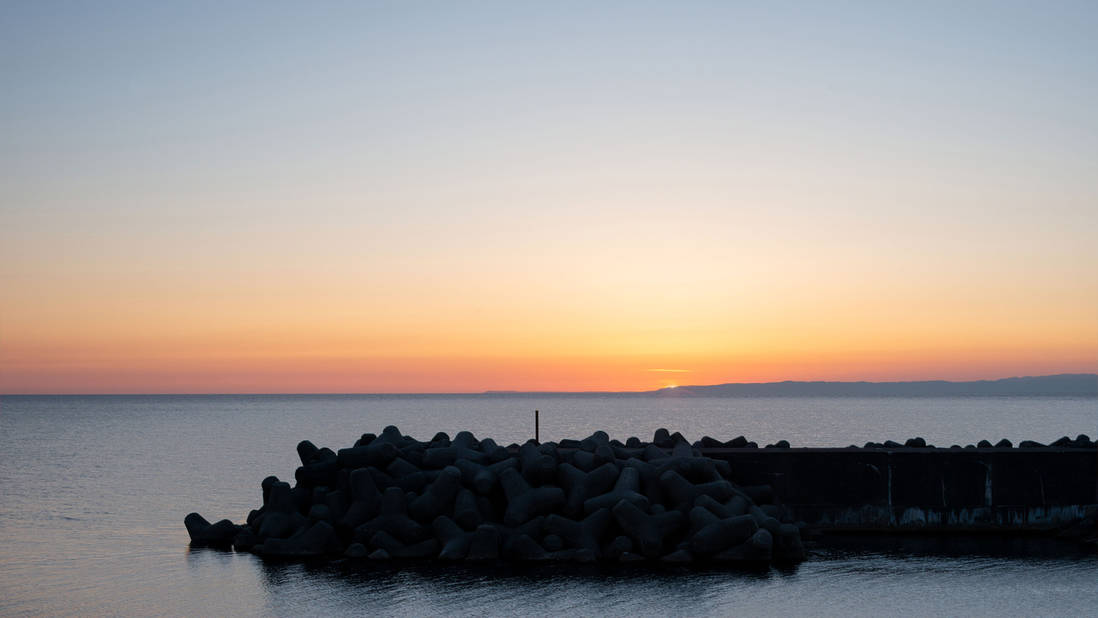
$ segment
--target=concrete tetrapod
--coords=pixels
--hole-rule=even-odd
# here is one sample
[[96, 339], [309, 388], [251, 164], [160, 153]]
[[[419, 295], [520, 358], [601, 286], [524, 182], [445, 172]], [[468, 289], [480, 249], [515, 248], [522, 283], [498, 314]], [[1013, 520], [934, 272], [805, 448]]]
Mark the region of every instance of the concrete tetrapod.
[[212, 524], [197, 513], [190, 513], [184, 518], [184, 523], [193, 546], [228, 546], [232, 544], [233, 538], [239, 534], [244, 527], [233, 524], [230, 520], [224, 519]]
[[731, 498], [722, 504], [728, 509], [730, 516], [736, 516], [745, 514], [752, 505], [744, 496], [739, 495], [735, 495]]
[[375, 440], [368, 445], [341, 449], [337, 453], [337, 462], [340, 467], [353, 469], [369, 467], [384, 468], [399, 454], [398, 448], [390, 442], [379, 442]]
[[750, 505], [745, 513], [752, 515], [756, 519], [757, 523], [761, 526], [769, 517], [760, 507], [754, 505]]
[[772, 504], [760, 504], [759, 507], [767, 516], [776, 519], [782, 519], [782, 509], [776, 505]]
[[429, 468], [440, 468], [453, 465], [459, 460], [466, 460], [483, 465], [492, 463], [487, 455], [476, 450], [458, 445], [454, 444], [448, 447], [427, 449], [424, 453], [424, 465]]
[[663, 460], [670, 459], [670, 455], [658, 446], [655, 444], [649, 444], [642, 449], [641, 458], [646, 462], [651, 463]]
[[708, 495], [720, 503], [730, 499], [734, 494], [732, 486], [728, 481], [714, 481], [695, 485], [673, 470], [669, 470], [660, 475], [660, 482], [675, 508], [686, 515], [693, 508], [695, 500], [702, 495]]
[[[401, 476], [392, 476], [383, 471], [369, 466], [368, 470], [377, 488], [383, 492], [390, 487], [397, 487], [406, 493], [412, 492], [418, 495], [440, 472], [436, 470], [427, 471], [423, 470]], [[400, 461], [410, 466], [411, 465], [400, 458], [394, 461]], [[406, 471], [405, 467], [398, 467], [397, 470]]]
[[613, 518], [609, 510], [601, 509], [578, 522], [555, 514], [548, 516], [545, 521], [544, 529], [551, 534], [557, 535], [577, 549], [589, 549], [599, 558], [602, 554], [601, 539]]
[[541, 453], [533, 442], [527, 442], [521, 446], [518, 453], [522, 478], [532, 486], [537, 487], [552, 481], [557, 473], [557, 462], [552, 456]]
[[406, 443], [405, 437], [403, 436], [401, 431], [395, 425], [387, 425], [376, 439], [377, 442], [388, 442], [394, 444], [398, 449], [404, 447]]
[[499, 557], [499, 548], [500, 536], [496, 527], [490, 524], [484, 524], [476, 528], [473, 534], [473, 538], [467, 558], [470, 560], [479, 560], [494, 559]]
[[506, 469], [519, 467], [519, 459], [510, 458], [503, 461], [486, 466], [467, 460], [458, 460], [453, 464], [462, 472], [462, 483], [483, 496], [489, 493], [497, 486], [499, 473]]
[[339, 464], [335, 452], [327, 448], [317, 450], [315, 456], [307, 463], [293, 472], [294, 479], [301, 485], [313, 487], [320, 485], [336, 485], [336, 478], [339, 474]]
[[288, 539], [272, 538], [267, 539], [261, 544], [254, 547], [255, 551], [269, 557], [281, 556], [288, 557], [319, 556], [332, 551], [332, 547], [338, 547], [338, 540], [332, 527], [325, 521], [321, 521], [309, 527], [300, 529], [300, 534], [295, 534]]
[[614, 451], [607, 445], [596, 447], [595, 452], [579, 451], [574, 452], [568, 462], [576, 468], [584, 472], [590, 472], [605, 464], [616, 462]]
[[707, 457], [697, 457], [689, 444], [680, 443], [672, 450], [669, 467], [691, 482], [707, 482], [721, 479], [714, 476], [715, 470], [714, 461]]
[[650, 505], [649, 499], [640, 493], [640, 475], [637, 469], [633, 467], [623, 467], [613, 488], [610, 492], [587, 499], [583, 504], [584, 514], [589, 515], [601, 508], [612, 509], [619, 501], [624, 500], [630, 502], [643, 511], [647, 511]]
[[235, 551], [240, 552], [253, 551], [255, 546], [259, 545], [261, 541], [255, 531], [251, 526], [244, 526], [237, 535], [232, 538], [232, 546]]
[[777, 541], [774, 545], [773, 552], [773, 558], [775, 562], [786, 563], [798, 563], [805, 560], [805, 553], [803, 544], [800, 537], [800, 531], [794, 524], [783, 524], [779, 527]]
[[665, 493], [659, 479], [664, 471], [656, 466], [639, 459], [634, 458], [626, 461], [624, 465], [637, 471], [640, 481], [640, 487], [639, 492], [643, 494], [649, 501], [650, 505], [661, 504], [665, 501]]
[[628, 501], [622, 500], [611, 511], [621, 527], [632, 540], [643, 555], [649, 558], [656, 558], [662, 556], [665, 539], [683, 525], [684, 518], [681, 512], [673, 510], [649, 515]]
[[469, 431], [462, 431], [456, 435], [450, 446], [441, 448], [428, 448], [424, 453], [425, 466], [431, 468], [441, 468], [452, 465], [457, 461], [463, 459], [483, 465], [493, 463], [489, 456], [476, 449], [476, 439]]
[[613, 487], [620, 473], [618, 467], [611, 463], [607, 463], [589, 472], [584, 472], [569, 464], [560, 464], [558, 471], [558, 480], [567, 493], [564, 509], [564, 515], [575, 520], [584, 514], [584, 505], [587, 500], [606, 493]]
[[261, 519], [266, 510], [269, 499], [271, 488], [273, 484], [280, 481], [277, 476], [267, 476], [261, 483], [263, 502], [262, 506], [258, 509], [250, 512], [246, 520], [247, 525], [257, 529], [261, 526]]
[[436, 518], [432, 525], [435, 535], [441, 547], [438, 558], [444, 560], [460, 560], [467, 557], [473, 540], [474, 533], [462, 530], [460, 526], [448, 517], [444, 515]]
[[344, 553], [344, 556], [351, 559], [360, 559], [364, 558], [368, 555], [369, 551], [365, 546], [359, 543], [353, 543], [348, 546]]
[[[694, 507], [702, 507], [720, 519], [727, 519], [734, 515], [731, 509], [724, 504], [718, 502], [708, 495], [703, 495], [695, 499]], [[744, 513], [736, 513], [741, 515]]]
[[551, 456], [558, 465], [564, 461], [556, 443], [550, 442], [546, 442], [537, 446], [537, 449], [541, 454]]
[[456, 496], [460, 488], [461, 474], [460, 470], [453, 466], [447, 466], [434, 482], [421, 495], [408, 505], [408, 514], [414, 520], [421, 523], [429, 523], [439, 516], [451, 514]]
[[394, 484], [398, 485], [406, 492], [410, 491], [418, 493], [421, 493], [424, 489], [433, 479], [426, 474], [418, 467], [412, 464], [405, 459], [398, 457], [391, 462], [386, 470], [389, 477], [393, 479]]
[[694, 516], [699, 514], [711, 519], [690, 538], [690, 550], [696, 555], [712, 555], [741, 544], [757, 532], [759, 528], [755, 519], [749, 515], [744, 515], [727, 519], [719, 519], [703, 507], [696, 507], [691, 513], [693, 523], [698, 526]]
[[680, 549], [661, 558], [661, 562], [670, 563], [689, 563], [694, 560], [688, 551], [684, 549]]
[[390, 556], [394, 558], [425, 558], [437, 556], [440, 550], [438, 541], [434, 538], [412, 544], [402, 543], [384, 531], [378, 531], [370, 540], [370, 548], [377, 550], [383, 550]]
[[472, 531], [485, 521], [476, 497], [472, 490], [462, 487], [458, 492], [454, 501], [453, 514], [453, 521], [464, 530]]
[[257, 534], [261, 541], [271, 538], [287, 538], [299, 528], [307, 524], [307, 518], [298, 511], [294, 503], [289, 484], [285, 482], [280, 481], [272, 484], [266, 511], [263, 516], [263, 520]]
[[335, 533], [327, 507], [318, 503], [311, 508], [306, 524], [287, 539], [275, 538], [266, 539], [263, 544], [257, 547], [262, 554], [268, 556], [316, 556], [328, 553], [342, 553], [343, 549]]
[[352, 501], [340, 523], [339, 528], [342, 534], [348, 535], [353, 534], [354, 528], [376, 517], [380, 511], [381, 503], [381, 494], [378, 490], [368, 469], [360, 468], [350, 472], [350, 481]]
[[563, 489], [555, 487], [546, 487], [532, 488], [515, 469], [507, 469], [500, 476], [500, 481], [508, 502], [504, 515], [504, 524], [510, 527], [516, 527], [537, 516], [551, 513], [561, 508], [565, 501], [565, 495]]
[[[339, 485], [344, 485], [349, 488], [345, 491], [341, 489], [333, 491], [325, 491], [317, 500], [317, 494], [314, 493], [313, 504], [323, 504], [329, 509], [333, 522], [337, 523], [336, 527], [337, 533], [341, 532], [339, 524], [346, 515], [351, 503], [349, 493], [350, 482], [349, 481], [349, 470], [343, 469], [340, 473], [341, 480]], [[341, 478], [345, 476], [347, 477], [346, 483]], [[318, 487], [315, 491], [321, 490], [326, 488]], [[350, 534], [349, 528], [347, 533]]]
[[768, 517], [762, 521], [764, 522], [758, 524], [759, 529], [766, 529], [775, 539], [779, 539], [779, 529], [782, 524], [776, 519], [772, 517]]
[[598, 447], [607, 445], [610, 441], [608, 434], [605, 431], [597, 430], [590, 436], [580, 441], [580, 450], [587, 452], [595, 452]]
[[[340, 469], [336, 453], [327, 448], [318, 449], [310, 442], [306, 440], [299, 444], [299, 453], [304, 464], [295, 470], [295, 478], [299, 485], [312, 486], [318, 486], [325, 485], [334, 486]], [[306, 455], [302, 453], [302, 445], [306, 445], [304, 450], [310, 456], [306, 461]]]
[[404, 494], [398, 487], [390, 487], [384, 493], [379, 515], [373, 519], [355, 528], [354, 533], [354, 540], [365, 545], [380, 531], [384, 531], [402, 543], [417, 543], [427, 538], [427, 529], [407, 516], [407, 502]]
[[563, 547], [563, 539], [557, 535], [553, 534], [549, 534], [543, 538], [541, 544], [547, 551], [552, 552], [562, 551]]
[[536, 541], [542, 538], [545, 519], [547, 519], [543, 516], [539, 516], [515, 528], [509, 527], [498, 524], [491, 524], [496, 528], [500, 542], [500, 554], [505, 558], [510, 558], [514, 557], [513, 545], [515, 540], [521, 535], [526, 535]]
[[720, 561], [756, 563], [769, 563], [772, 559], [773, 536], [766, 529], [759, 529], [747, 540], [736, 546], [713, 555], [712, 559]]
[[487, 438], [479, 442], [479, 450], [487, 456], [490, 462], [495, 463], [507, 460], [511, 458], [509, 451], [505, 448], [498, 445], [492, 438]]
[[512, 558], [524, 561], [538, 561], [549, 560], [551, 557], [547, 551], [526, 534], [519, 534], [512, 543]]
[[633, 551], [634, 547], [634, 541], [626, 536], [619, 536], [610, 542], [603, 553], [606, 558], [610, 560], [617, 560], [622, 554]]

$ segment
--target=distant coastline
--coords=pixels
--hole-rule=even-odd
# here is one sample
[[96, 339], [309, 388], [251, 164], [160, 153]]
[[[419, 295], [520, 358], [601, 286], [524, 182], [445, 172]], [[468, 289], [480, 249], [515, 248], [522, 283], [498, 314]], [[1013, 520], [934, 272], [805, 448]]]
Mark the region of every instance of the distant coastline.
[[1098, 397], [1098, 374], [1061, 374], [1057, 375], [1016, 377], [995, 380], [955, 382], [942, 380], [894, 382], [789, 381], [760, 383], [731, 383], [712, 385], [685, 385], [649, 391], [540, 391], [496, 390], [459, 393], [360, 393], [351, 392], [341, 393], [134, 393], [7, 393], [0, 395], [4, 399], [18, 398], [81, 397], [103, 398], [116, 397], [128, 398], [223, 397], [235, 398], [246, 397], [328, 397], [332, 398], [357, 397], [435, 398], [442, 397], [515, 397], [519, 398], [556, 397], [699, 398], [772, 397], [957, 397], [971, 396]]
[[[894, 382], [873, 382], [789, 381], [762, 383], [730, 383], [715, 385], [687, 385], [633, 393], [656, 397], [767, 397], [812, 396], [1087, 396], [1098, 397], [1098, 374], [1057, 374], [1059, 375], [1015, 377], [996, 380], [954, 382], [942, 380]], [[484, 394], [527, 394], [516, 391], [489, 391]]]

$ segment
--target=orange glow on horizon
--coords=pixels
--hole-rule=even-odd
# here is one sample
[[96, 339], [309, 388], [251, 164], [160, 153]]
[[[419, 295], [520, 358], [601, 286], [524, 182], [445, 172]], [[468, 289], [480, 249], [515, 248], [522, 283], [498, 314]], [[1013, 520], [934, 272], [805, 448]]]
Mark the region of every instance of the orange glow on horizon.
[[5, 72], [5, 132], [0, 155], [0, 393], [358, 393], [522, 391], [632, 391], [722, 383], [797, 380], [966, 380], [1098, 371], [1098, 174], [1094, 174], [1095, 86], [1089, 19], [1064, 8], [1026, 11], [963, 29], [935, 10], [797, 12], [785, 8], [663, 5], [583, 12], [541, 3], [513, 11], [462, 12], [462, 27], [441, 31], [413, 5], [341, 11], [339, 19], [302, 22], [296, 10], [268, 9], [270, 29], [253, 27], [251, 12], [219, 10], [216, 19], [167, 20], [159, 13], [91, 11], [74, 21], [32, 1], [13, 13], [21, 35], [4, 39], [16, 70]]
[[225, 353], [185, 356], [143, 355], [138, 351], [115, 350], [112, 354], [98, 354], [89, 349], [58, 363], [59, 354], [20, 354], [20, 363], [6, 361], [3, 366], [3, 393], [107, 393], [467, 393], [493, 390], [532, 391], [646, 391], [669, 387], [737, 382], [771, 382], [789, 380], [878, 381], [998, 379], [1011, 376], [1093, 372], [1094, 360], [1091, 351], [1065, 348], [1041, 350], [952, 350], [944, 355], [938, 350], [806, 351], [796, 356], [778, 351], [760, 355], [677, 357], [678, 365], [690, 360], [694, 369], [676, 373], [672, 379], [645, 369], [655, 358], [639, 355], [540, 358], [480, 357], [336, 357], [321, 355], [289, 357], [275, 355], [235, 356]]

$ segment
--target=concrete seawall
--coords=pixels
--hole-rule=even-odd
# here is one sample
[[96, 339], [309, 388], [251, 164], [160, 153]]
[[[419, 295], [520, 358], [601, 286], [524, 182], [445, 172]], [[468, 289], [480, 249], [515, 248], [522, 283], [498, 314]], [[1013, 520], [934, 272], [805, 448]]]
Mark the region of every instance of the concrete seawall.
[[733, 471], [729, 479], [743, 486], [771, 484], [793, 518], [825, 530], [868, 531], [1050, 531], [1081, 516], [1093, 518], [1098, 510], [1098, 458], [1093, 450], [1046, 448], [990, 448], [968, 449], [909, 448], [885, 449], [701, 449], [702, 455], [729, 462]]

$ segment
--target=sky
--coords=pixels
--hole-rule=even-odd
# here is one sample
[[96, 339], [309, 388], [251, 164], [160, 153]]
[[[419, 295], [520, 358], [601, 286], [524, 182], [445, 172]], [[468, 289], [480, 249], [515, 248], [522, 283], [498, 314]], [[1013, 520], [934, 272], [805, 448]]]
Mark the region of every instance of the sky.
[[965, 380], [1098, 371], [1098, 15], [1093, 2], [881, 3], [872, 2], [234, 3], [0, 3], [0, 393], [352, 393], [649, 390], [675, 385], [792, 380]]

